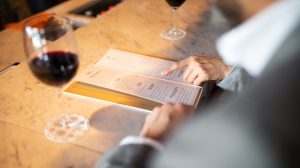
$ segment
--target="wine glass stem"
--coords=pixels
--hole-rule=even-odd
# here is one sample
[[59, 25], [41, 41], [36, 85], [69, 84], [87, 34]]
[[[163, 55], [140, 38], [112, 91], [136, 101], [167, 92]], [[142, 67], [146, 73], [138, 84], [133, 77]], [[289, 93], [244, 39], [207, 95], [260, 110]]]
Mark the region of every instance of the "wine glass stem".
[[60, 125], [65, 128], [70, 128], [75, 130], [85, 121], [79, 120], [81, 121], [70, 121], [70, 119], [68, 119], [68, 117], [70, 114], [68, 109], [66, 105], [63, 93], [64, 90], [63, 87], [60, 87], [58, 96], [59, 110], [61, 114], [61, 116]]
[[59, 109], [58, 109], [60, 114], [64, 117], [61, 118], [60, 124], [64, 127], [69, 127], [65, 118], [65, 114], [66, 116], [67, 114], [65, 111], [65, 106], [64, 102], [63, 98], [64, 100], [63, 93], [63, 87], [61, 87], [63, 86], [59, 87], [58, 100], [58, 105]]
[[172, 24], [172, 29], [175, 29], [173, 30], [177, 29], [176, 24], [176, 13], [177, 7], [173, 7], [172, 10], [173, 15]]

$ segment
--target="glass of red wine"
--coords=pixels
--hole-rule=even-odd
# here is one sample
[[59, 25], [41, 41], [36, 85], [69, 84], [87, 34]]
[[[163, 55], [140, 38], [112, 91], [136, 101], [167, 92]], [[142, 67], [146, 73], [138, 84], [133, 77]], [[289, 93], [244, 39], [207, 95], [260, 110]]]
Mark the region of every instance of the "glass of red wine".
[[[27, 59], [28, 64], [35, 77], [36, 77], [45, 84], [57, 87], [61, 87], [72, 79], [76, 73], [79, 65], [79, 58], [78, 58], [75, 38], [72, 32], [73, 30], [71, 21], [65, 18], [52, 14], [44, 14], [32, 18], [26, 21], [24, 27], [24, 42]], [[80, 115], [64, 113], [48, 121], [44, 129], [45, 136], [50, 140], [56, 142], [66, 142], [71, 141], [84, 134], [89, 129], [89, 121]], [[60, 95], [58, 98], [60, 101], [62, 96], [60, 91]]]
[[170, 7], [171, 5], [173, 15], [172, 28], [169, 29], [161, 33], [161, 37], [168, 40], [177, 40], [182, 38], [185, 37], [186, 33], [185, 31], [177, 28], [176, 25], [176, 12], [179, 7], [186, 1], [184, 0], [166, 0], [169, 5]]

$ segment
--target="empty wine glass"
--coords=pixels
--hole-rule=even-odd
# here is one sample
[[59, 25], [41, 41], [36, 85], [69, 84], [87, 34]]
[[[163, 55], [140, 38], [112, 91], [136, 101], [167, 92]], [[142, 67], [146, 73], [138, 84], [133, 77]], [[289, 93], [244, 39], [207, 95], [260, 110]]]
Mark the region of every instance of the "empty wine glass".
[[[76, 42], [72, 32], [73, 31], [71, 22], [67, 19], [53, 14], [44, 14], [32, 18], [26, 21], [24, 27], [24, 43], [28, 64], [30, 69], [37, 78], [44, 83], [52, 86], [61, 87], [72, 79], [76, 73], [79, 65], [79, 59], [77, 53]], [[51, 141], [60, 142], [67, 142], [73, 140], [82, 135], [89, 129], [89, 121], [80, 115], [74, 114], [63, 114], [48, 121], [44, 129], [45, 136]], [[61, 99], [61, 92], [60, 95], [58, 99]]]

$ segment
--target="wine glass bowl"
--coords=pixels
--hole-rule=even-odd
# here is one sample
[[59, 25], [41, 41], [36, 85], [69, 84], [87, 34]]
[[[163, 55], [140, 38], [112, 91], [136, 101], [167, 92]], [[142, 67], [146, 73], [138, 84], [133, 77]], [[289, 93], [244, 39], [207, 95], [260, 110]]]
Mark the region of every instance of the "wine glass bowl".
[[71, 52], [61, 51], [49, 51], [45, 53], [42, 53], [34, 58], [30, 61], [29, 66], [34, 75], [44, 83], [55, 86], [60, 86], [70, 81], [74, 75], [75, 75], [78, 68], [78, 58], [76, 54]]
[[171, 6], [172, 11], [173, 15], [172, 28], [169, 29], [161, 33], [161, 37], [168, 40], [177, 40], [185, 37], [186, 33], [184, 30], [180, 29], [177, 28], [176, 23], [176, 12], [179, 7], [186, 1], [184, 0], [166, 0], [166, 1], [170, 7]]
[[[75, 39], [71, 22], [67, 19], [53, 14], [44, 14], [32, 18], [26, 21], [24, 25], [24, 43], [27, 60], [27, 62], [34, 76], [45, 84], [57, 87], [61, 87], [75, 76], [79, 65], [79, 59], [78, 57]], [[88, 130], [90, 122], [80, 115], [74, 114], [63, 114], [51, 120], [45, 125], [44, 133], [49, 140], [57, 142], [65, 142], [70, 141], [84, 134], [84, 132]], [[58, 99], [61, 100], [61, 92]]]

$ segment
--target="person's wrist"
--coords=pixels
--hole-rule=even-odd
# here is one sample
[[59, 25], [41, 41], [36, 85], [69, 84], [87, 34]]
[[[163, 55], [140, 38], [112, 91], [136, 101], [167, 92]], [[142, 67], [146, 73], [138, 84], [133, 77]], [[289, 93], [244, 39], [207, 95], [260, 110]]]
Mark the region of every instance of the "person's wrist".
[[128, 136], [126, 137], [121, 141], [119, 145], [122, 145], [137, 144], [147, 145], [152, 147], [159, 151], [163, 150], [163, 147], [161, 143], [160, 142], [150, 138], [141, 136]]
[[168, 133], [166, 132], [163, 134], [158, 134], [160, 135], [153, 134], [153, 135], [148, 133], [144, 134], [140, 134], [139, 136], [144, 138], [149, 139], [156, 141], [160, 143], [163, 143], [165, 138], [164, 137], [166, 136], [164, 135]]
[[224, 78], [229, 75], [227, 74], [230, 74], [231, 70], [232, 72], [233, 67], [229, 65], [225, 65], [224, 67], [223, 74], [223, 78]]
[[226, 79], [226, 75], [227, 77], [231, 72], [233, 68], [233, 67], [228, 65], [224, 65], [222, 68], [222, 72], [220, 76], [219, 75], [220, 78], [216, 80], [217, 84], [221, 83], [222, 82], [225, 77]]

